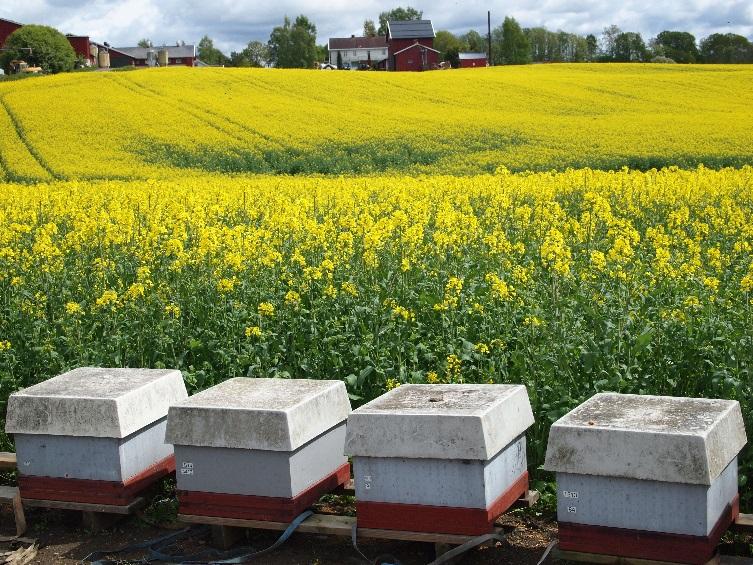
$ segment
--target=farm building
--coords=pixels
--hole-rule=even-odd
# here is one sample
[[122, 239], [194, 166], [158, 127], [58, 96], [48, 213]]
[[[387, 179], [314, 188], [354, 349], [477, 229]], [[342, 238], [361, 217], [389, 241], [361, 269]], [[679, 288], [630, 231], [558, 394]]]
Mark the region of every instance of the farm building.
[[348, 38], [330, 38], [328, 42], [329, 63], [337, 66], [339, 53], [343, 65], [355, 69], [363, 66], [384, 68], [388, 55], [388, 45], [384, 36], [370, 37], [360, 37], [352, 36]]
[[459, 55], [459, 67], [463, 68], [484, 67], [488, 66], [487, 53], [469, 52], [461, 52]]
[[0, 18], [0, 47], [2, 47], [6, 40], [8, 36], [9, 36], [18, 29], [20, 29], [24, 25], [17, 22], [11, 20]]
[[[70, 34], [65, 35], [77, 56], [84, 61], [87, 66], [97, 66], [99, 53], [102, 49], [106, 53], [107, 48], [103, 45], [91, 41], [88, 36], [81, 36]], [[0, 18], [0, 46], [2, 46], [10, 35], [25, 25], [9, 20]], [[103, 57], [102, 62], [107, 62]], [[98, 65], [102, 67], [108, 65]]]
[[197, 57], [195, 45], [172, 45], [168, 46], [146, 48], [142, 47], [117, 47], [112, 49], [110, 54], [111, 66], [115, 68], [130, 66], [174, 66], [179, 65], [191, 67], [196, 66]]
[[437, 68], [439, 63], [439, 51], [434, 48], [435, 32], [431, 20], [413, 20], [409, 21], [389, 21], [386, 39], [388, 44], [388, 54], [387, 69], [399, 71], [423, 71]]

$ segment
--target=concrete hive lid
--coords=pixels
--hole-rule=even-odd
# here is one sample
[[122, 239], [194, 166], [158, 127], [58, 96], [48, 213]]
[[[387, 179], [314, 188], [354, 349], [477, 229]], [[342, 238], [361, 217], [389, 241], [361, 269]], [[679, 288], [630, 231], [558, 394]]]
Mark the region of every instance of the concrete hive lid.
[[177, 370], [84, 367], [78, 368], [12, 394], [8, 401], [5, 432], [10, 433], [123, 438], [166, 416], [170, 404], [186, 399], [187, 393], [181, 372]]
[[166, 441], [175, 445], [184, 445], [283, 451], [292, 451], [346, 420], [351, 409], [345, 385], [342, 381], [326, 380], [258, 378], [233, 378], [197, 394], [170, 408], [166, 436]]
[[534, 420], [526, 388], [521, 385], [403, 385], [368, 403], [353, 412], [348, 420], [345, 453], [354, 456], [486, 460], [490, 459], [533, 424]]
[[710, 485], [737, 455], [747, 441], [739, 402], [729, 400], [632, 395], [602, 393], [596, 395], [557, 421], [550, 430], [544, 469], [555, 472], [620, 477], [678, 483]]

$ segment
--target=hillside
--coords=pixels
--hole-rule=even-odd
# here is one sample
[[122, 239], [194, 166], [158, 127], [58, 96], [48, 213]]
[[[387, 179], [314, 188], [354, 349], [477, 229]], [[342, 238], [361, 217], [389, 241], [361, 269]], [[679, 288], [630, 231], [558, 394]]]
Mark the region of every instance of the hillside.
[[122, 72], [69, 74], [0, 84], [0, 178], [13, 181], [171, 177], [191, 169], [246, 173], [333, 174], [388, 172], [470, 174], [493, 171], [502, 164], [512, 171], [585, 167], [615, 169], [625, 166], [642, 169], [666, 165], [693, 166], [702, 163], [712, 167], [750, 163], [753, 152], [753, 106], [753, 68], [739, 66], [613, 65], [541, 65], [416, 74], [172, 68]]

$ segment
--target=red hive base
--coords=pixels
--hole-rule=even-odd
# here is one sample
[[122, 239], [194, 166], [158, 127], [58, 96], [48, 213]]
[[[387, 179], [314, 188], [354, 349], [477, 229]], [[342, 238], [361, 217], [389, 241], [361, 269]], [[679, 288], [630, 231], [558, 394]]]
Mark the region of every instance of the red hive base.
[[26, 499], [49, 500], [119, 506], [127, 506], [137, 498], [141, 492], [159, 480], [175, 471], [175, 460], [173, 455], [145, 469], [140, 473], [124, 481], [107, 481], [19, 475], [18, 480], [19, 489], [22, 498]]
[[358, 527], [363, 528], [466, 535], [480, 535], [492, 532], [495, 520], [528, 491], [528, 473], [524, 472], [516, 482], [487, 508], [467, 508], [376, 502], [368, 502], [356, 501]]
[[709, 536], [694, 536], [576, 524], [559, 522], [559, 548], [564, 551], [572, 551], [651, 560], [702, 565], [711, 560], [723, 535], [739, 515], [739, 496], [736, 496], [717, 523]]
[[346, 462], [334, 472], [293, 498], [270, 497], [204, 492], [178, 490], [179, 513], [189, 515], [208, 516], [277, 522], [290, 522], [326, 494], [347, 483], [350, 478], [350, 466]]

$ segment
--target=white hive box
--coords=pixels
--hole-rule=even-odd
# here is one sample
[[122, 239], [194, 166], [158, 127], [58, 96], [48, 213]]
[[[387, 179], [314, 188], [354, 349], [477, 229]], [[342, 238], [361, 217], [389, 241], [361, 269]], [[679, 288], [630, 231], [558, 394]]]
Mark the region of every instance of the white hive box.
[[525, 432], [534, 422], [526, 388], [521, 385], [402, 385], [356, 410], [349, 417], [345, 453], [353, 457], [358, 526], [367, 528], [475, 535], [490, 532], [497, 517], [509, 508], [528, 488]]
[[15, 436], [20, 493], [23, 498], [126, 506], [136, 498], [139, 492], [174, 470], [173, 449], [163, 441], [169, 404], [185, 399], [187, 394], [180, 370], [79, 368], [12, 394], [9, 398], [6, 421], [6, 432]]
[[705, 563], [711, 559], [722, 535], [739, 512], [738, 495], [737, 455], [747, 441], [739, 403], [735, 401], [603, 393], [593, 397], [555, 423], [550, 432], [545, 469], [557, 473], [560, 548], [564, 550], [684, 563]]
[[210, 388], [169, 409], [167, 441], [175, 445], [178, 495], [181, 514], [289, 522], [325, 494], [346, 483], [350, 477], [349, 465], [342, 453], [346, 421], [351, 408], [344, 382], [330, 380], [235, 378]]

